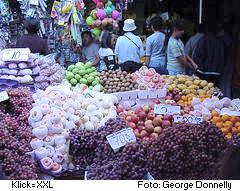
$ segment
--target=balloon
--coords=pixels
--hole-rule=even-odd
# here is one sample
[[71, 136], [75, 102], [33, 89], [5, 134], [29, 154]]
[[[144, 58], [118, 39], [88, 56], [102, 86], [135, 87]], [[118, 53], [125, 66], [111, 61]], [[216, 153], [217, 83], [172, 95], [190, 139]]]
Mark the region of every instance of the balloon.
[[94, 26], [99, 27], [100, 27], [102, 23], [101, 20], [97, 19], [96, 21], [95, 19]]
[[94, 23], [94, 19], [90, 16], [89, 15], [86, 19], [86, 21], [87, 25], [92, 26]]
[[97, 3], [103, 1], [101, 0], [93, 0], [93, 2], [97, 4]]
[[92, 10], [90, 14], [95, 21], [97, 18], [97, 11], [96, 10]]
[[112, 25], [113, 23], [113, 19], [112, 18], [108, 18], [108, 24]]
[[107, 7], [111, 6], [110, 7], [114, 4], [110, 1], [108, 1], [105, 6]]
[[97, 37], [99, 37], [101, 33], [101, 30], [98, 28], [94, 28], [92, 32], [93, 32], [93, 34]]
[[116, 20], [119, 18], [120, 14], [117, 10], [113, 10], [115, 11], [112, 11], [112, 17], [115, 21]]
[[112, 11], [112, 8], [109, 6], [105, 8], [105, 11], [107, 15], [111, 15]]
[[104, 10], [102, 9], [98, 9], [97, 13], [97, 17], [102, 20], [106, 17], [106, 14]]
[[101, 9], [105, 6], [104, 5], [102, 2], [98, 2], [96, 5], [97, 8]]
[[107, 26], [108, 22], [108, 19], [106, 18], [105, 17], [102, 21], [102, 25], [105, 26]]

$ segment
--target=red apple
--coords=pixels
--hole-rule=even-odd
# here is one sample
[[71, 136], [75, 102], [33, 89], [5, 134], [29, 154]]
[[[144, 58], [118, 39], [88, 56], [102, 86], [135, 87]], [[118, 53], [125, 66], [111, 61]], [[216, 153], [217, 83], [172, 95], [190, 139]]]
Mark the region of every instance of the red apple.
[[156, 133], [151, 133], [150, 136], [152, 138], [157, 138], [158, 136], [158, 134]]
[[142, 130], [140, 133], [140, 137], [143, 138], [148, 136], [148, 134], [146, 130]]
[[145, 121], [145, 127], [149, 126], [153, 126], [152, 120], [149, 120]]
[[155, 117], [155, 116], [154, 112], [149, 112], [147, 116], [148, 121], [149, 120], [153, 120]]
[[143, 125], [144, 126], [140, 125], [142, 126], [137, 126], [137, 127], [141, 132], [141, 130], [145, 130], [147, 128]]
[[171, 122], [167, 120], [163, 120], [162, 122], [162, 126], [163, 128], [167, 128], [171, 126]]
[[167, 114], [163, 116], [163, 120], [172, 120], [172, 115], [169, 115]]
[[142, 120], [146, 120], [145, 119], [147, 116], [147, 114], [143, 111], [142, 111], [138, 113], [138, 117]]
[[134, 133], [136, 137], [140, 137], [140, 133], [139, 129], [134, 129]]
[[136, 124], [132, 122], [130, 122], [126, 124], [130, 127], [130, 128], [135, 129], [137, 128]]
[[159, 117], [155, 117], [153, 120], [153, 124], [156, 128], [156, 126], [160, 126], [162, 121], [163, 120]]
[[142, 107], [137, 107], [135, 110], [135, 114], [137, 114], [142, 111], [143, 111]]
[[181, 96], [179, 94], [174, 96], [174, 100], [178, 102], [181, 98]]
[[117, 110], [117, 112], [118, 114], [124, 111], [124, 107], [122, 105], [118, 105]]
[[146, 126], [146, 131], [150, 134], [154, 132], [154, 126], [152, 125], [148, 125], [150, 126]]
[[131, 122], [132, 121], [132, 117], [128, 115], [126, 118], [126, 121]]
[[159, 126], [158, 126], [154, 128], [154, 132], [158, 134], [160, 134], [162, 132], [162, 128]]
[[140, 126], [145, 126], [145, 122], [143, 121], [138, 121], [137, 125]]
[[134, 113], [131, 117], [133, 123], [134, 122], [136, 125], [139, 121], [139, 117], [135, 114]]
[[148, 105], [144, 105], [143, 107], [143, 111], [146, 113], [148, 113], [150, 110], [150, 106]]
[[165, 99], [168, 100], [172, 100], [172, 96], [166, 96]]
[[119, 115], [121, 119], [125, 120], [126, 118], [126, 114], [123, 112], [122, 111]]
[[133, 110], [129, 110], [128, 112], [128, 116], [129, 114], [130, 116], [134, 114], [135, 112]]

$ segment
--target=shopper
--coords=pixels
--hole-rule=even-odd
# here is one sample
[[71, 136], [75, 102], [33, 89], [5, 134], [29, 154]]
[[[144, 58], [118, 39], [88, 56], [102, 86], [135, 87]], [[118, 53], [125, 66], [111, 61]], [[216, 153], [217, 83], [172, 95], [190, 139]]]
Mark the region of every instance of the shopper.
[[107, 70], [108, 68], [111, 69], [115, 69], [113, 68], [109, 68], [109, 66], [114, 66], [115, 64], [115, 59], [114, 53], [111, 47], [113, 47], [113, 36], [111, 32], [105, 31], [103, 35], [102, 34], [101, 43], [101, 48], [99, 49], [100, 63], [100, 71]]
[[185, 54], [191, 57], [193, 57], [193, 53], [197, 45], [197, 44], [201, 38], [205, 35], [206, 31], [206, 27], [205, 24], [198, 24], [196, 27], [196, 34], [191, 37], [187, 42], [185, 46]]
[[171, 25], [170, 32], [166, 38], [165, 43], [165, 47], [167, 44], [167, 69], [170, 75], [186, 74], [186, 68], [191, 68], [196, 71], [197, 67], [197, 66], [190, 57], [185, 55], [184, 50], [184, 45], [180, 38], [183, 36], [184, 32], [184, 27], [182, 21], [176, 21]]
[[28, 18], [30, 19], [25, 20], [24, 24], [26, 31], [27, 29], [28, 34], [24, 35], [17, 40], [16, 44], [16, 48], [28, 48], [30, 49], [32, 53], [39, 53], [42, 55], [47, 55], [48, 53], [48, 45], [47, 41], [38, 36], [38, 34], [37, 34], [40, 28], [40, 24], [38, 20], [32, 18]]
[[[208, 27], [209, 32], [202, 38], [199, 41], [195, 50], [193, 54], [193, 59], [196, 63], [198, 66], [199, 70], [205, 73], [211, 73], [211, 76], [206, 76], [206, 79], [215, 83], [218, 83], [218, 79], [221, 74], [223, 74], [224, 68], [224, 43], [220, 39], [216, 37], [216, 29], [213, 25]], [[205, 76], [200, 76], [203, 77]]]
[[161, 32], [160, 32], [162, 24], [162, 19], [159, 17], [154, 17], [151, 21], [151, 27], [154, 32], [152, 35], [147, 38], [146, 45], [146, 63], [150, 68], [154, 68], [159, 74], [161, 72], [159, 71], [164, 71], [166, 66], [166, 58], [164, 44], [165, 38], [165, 34], [164, 34]]
[[133, 33], [136, 29], [135, 21], [132, 19], [128, 19], [124, 21], [124, 25], [123, 30], [125, 33], [124, 35], [119, 37], [117, 40], [115, 50], [115, 54], [118, 58], [118, 62], [121, 66], [122, 70], [129, 72], [134, 72], [140, 68], [141, 64], [140, 65], [140, 60], [144, 55], [143, 43], [139, 37], [133, 34]]
[[82, 58], [85, 62], [89, 62], [88, 61], [92, 63], [92, 65], [96, 66], [96, 68], [99, 68], [99, 64], [100, 60], [98, 52], [99, 50], [99, 45], [95, 42], [91, 32], [89, 31], [84, 31], [82, 34], [83, 43], [82, 54]]

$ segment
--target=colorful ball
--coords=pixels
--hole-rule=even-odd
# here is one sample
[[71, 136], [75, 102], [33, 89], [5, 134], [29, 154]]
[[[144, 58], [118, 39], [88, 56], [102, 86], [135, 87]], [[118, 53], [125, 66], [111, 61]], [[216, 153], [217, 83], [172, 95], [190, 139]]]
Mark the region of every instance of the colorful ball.
[[111, 7], [109, 6], [105, 8], [105, 11], [107, 15], [111, 15], [112, 11], [113, 11]]
[[100, 36], [101, 32], [102, 31], [98, 28], [94, 28], [92, 31], [95, 36], [98, 37]]
[[97, 17], [102, 20], [106, 17], [106, 13], [105, 12], [103, 9], [98, 9], [97, 12]]
[[96, 21], [95, 19], [94, 26], [99, 27], [100, 27], [102, 23], [101, 20], [97, 19]]
[[93, 17], [89, 16], [86, 18], [86, 21], [87, 25], [92, 26], [94, 24], [94, 20]]
[[96, 7], [100, 9], [104, 8], [104, 6], [103, 2], [98, 2], [96, 5]]
[[92, 10], [90, 14], [95, 21], [97, 18], [97, 10]]
[[112, 11], [112, 17], [115, 21], [116, 20], [119, 18], [120, 14], [117, 10], [113, 10], [115, 11]]

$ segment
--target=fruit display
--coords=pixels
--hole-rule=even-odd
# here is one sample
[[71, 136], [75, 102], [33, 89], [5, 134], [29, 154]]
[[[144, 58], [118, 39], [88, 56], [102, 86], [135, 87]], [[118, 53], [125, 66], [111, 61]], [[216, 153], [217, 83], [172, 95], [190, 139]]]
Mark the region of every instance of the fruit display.
[[87, 179], [94, 180], [143, 180], [147, 174], [148, 170], [147, 169], [147, 158], [146, 156], [147, 152], [146, 148], [143, 144], [139, 143], [133, 143], [127, 145], [123, 148], [121, 152], [116, 153], [116, 155], [112, 158], [107, 158], [103, 160], [96, 163], [94, 163], [87, 168], [88, 172], [87, 173]]
[[78, 84], [84, 84], [90, 87], [90, 89], [95, 86], [99, 83], [99, 74], [94, 66], [89, 62], [85, 63], [79, 62], [74, 65], [69, 65], [65, 74], [65, 77], [69, 82], [72, 86], [76, 86]]
[[137, 82], [138, 84], [138, 89], [143, 90], [149, 89], [151, 90], [158, 89], [162, 89], [165, 85], [165, 81], [161, 75], [157, 73], [156, 73], [155, 69], [151, 68], [149, 70], [146, 66], [142, 66], [139, 70], [132, 74], [131, 75], [133, 80]]
[[115, 96], [108, 95], [104, 95], [100, 98], [102, 102], [97, 99], [86, 98], [82, 95], [79, 95], [77, 91], [73, 92], [69, 86], [50, 86], [45, 91], [39, 90], [33, 95], [34, 103], [29, 115], [28, 122], [33, 127], [32, 134], [35, 139], [32, 139], [31, 144], [33, 150], [36, 158], [41, 164], [44, 169], [49, 171], [53, 174], [59, 174], [64, 170], [73, 169], [74, 167], [69, 158], [68, 153], [69, 132], [71, 129], [78, 128], [89, 131], [92, 131], [100, 127], [102, 123], [111, 117], [115, 117], [114, 112], [115, 108], [114, 104], [116, 100]]
[[115, 70], [117, 71], [108, 70], [110, 71], [104, 72], [106, 71], [101, 72], [100, 77], [100, 82], [103, 87], [103, 91], [106, 93], [112, 93], [128, 91], [137, 89], [138, 88], [138, 84], [134, 81], [132, 79], [130, 74], [129, 74], [125, 71]]
[[146, 140], [153, 138], [157, 138], [163, 131], [163, 130], [172, 126], [173, 121], [173, 117], [170, 115], [158, 115], [154, 114], [154, 104], [158, 104], [161, 103], [159, 101], [155, 101], [155, 103], [153, 102], [152, 104], [141, 107], [140, 106], [134, 109], [126, 110], [123, 109], [125, 108], [121, 105], [118, 106], [117, 111], [119, 115], [127, 124], [127, 126], [132, 128], [136, 137], [141, 139]]
[[114, 156], [114, 152], [107, 140], [106, 136], [118, 131], [124, 128], [126, 128], [126, 123], [119, 119], [109, 119], [101, 129], [99, 129], [92, 131], [88, 131], [80, 129], [72, 129], [70, 132], [70, 138], [71, 142], [70, 153], [72, 154], [74, 163], [78, 168], [84, 168], [84, 169], [95, 161], [99, 161], [105, 158], [110, 158]]
[[[215, 88], [213, 83], [209, 83], [205, 80], [201, 80], [199, 77], [195, 76], [180, 75], [174, 76], [165, 75], [161, 76], [163, 77], [168, 85], [168, 91], [171, 92], [175, 90], [175, 89], [180, 91], [182, 94], [186, 96], [190, 94], [192, 95], [188, 97], [198, 97], [203, 98], [210, 97], [214, 94], [216, 89]], [[182, 100], [185, 101], [185, 100], [186, 99]]]
[[40, 58], [36, 60], [36, 62], [40, 68], [39, 76], [35, 78], [35, 87], [39, 89], [45, 90], [48, 86], [55, 85], [59, 85], [63, 81], [64, 75], [64, 68], [62, 67], [57, 63], [56, 62], [54, 55], [48, 55], [46, 56], [40, 57]]
[[228, 147], [228, 141], [224, 137], [223, 133], [215, 126], [206, 122], [198, 125], [183, 124], [183, 123], [174, 125], [173, 128], [169, 128], [164, 130], [160, 136], [152, 141], [146, 143], [148, 148], [148, 155], [147, 155], [149, 164], [148, 165], [150, 174], [156, 179], [159, 180], [169, 179], [174, 180], [187, 180], [202, 179], [206, 180], [210, 179], [217, 179], [219, 172], [219, 163], [221, 160], [221, 155]]
[[27, 122], [29, 112], [32, 106], [32, 100], [30, 90], [27, 88], [18, 88], [16, 89], [12, 89], [7, 91], [9, 99], [5, 101], [0, 103], [0, 162], [2, 166], [2, 169], [7, 178], [13, 180], [31, 180], [38, 179], [38, 174], [37, 164], [31, 158], [27, 153], [31, 151], [30, 140], [31, 142], [31, 128]]

